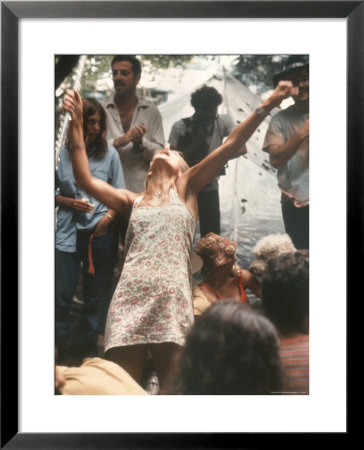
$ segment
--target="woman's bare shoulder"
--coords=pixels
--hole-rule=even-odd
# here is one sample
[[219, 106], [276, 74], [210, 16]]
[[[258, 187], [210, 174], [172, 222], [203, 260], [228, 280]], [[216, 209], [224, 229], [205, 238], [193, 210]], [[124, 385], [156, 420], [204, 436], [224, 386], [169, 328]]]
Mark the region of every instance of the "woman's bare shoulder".
[[131, 209], [135, 201], [141, 194], [135, 193], [129, 190], [125, 189], [117, 189], [117, 196], [118, 196], [122, 206], [122, 208]]

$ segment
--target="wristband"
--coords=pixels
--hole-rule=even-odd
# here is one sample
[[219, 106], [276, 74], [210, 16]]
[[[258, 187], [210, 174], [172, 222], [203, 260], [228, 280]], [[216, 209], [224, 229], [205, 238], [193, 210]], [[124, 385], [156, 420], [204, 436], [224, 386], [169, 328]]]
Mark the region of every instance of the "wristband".
[[256, 114], [260, 117], [262, 118], [266, 118], [264, 117], [268, 116], [269, 112], [266, 111], [263, 106], [260, 106], [255, 109]]

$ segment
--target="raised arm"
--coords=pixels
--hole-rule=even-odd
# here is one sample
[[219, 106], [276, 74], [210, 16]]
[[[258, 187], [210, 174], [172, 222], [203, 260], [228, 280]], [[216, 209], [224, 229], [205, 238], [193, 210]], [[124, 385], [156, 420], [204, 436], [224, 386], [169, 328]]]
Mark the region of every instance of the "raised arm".
[[[245, 144], [260, 124], [265, 119], [254, 111], [244, 122], [239, 125], [232, 131], [223, 144], [205, 158], [198, 164], [189, 169], [184, 175], [187, 179], [187, 192], [193, 195], [197, 195], [200, 190], [217, 176], [227, 161], [240, 155], [246, 153], [246, 149]], [[267, 114], [274, 108], [280, 105], [283, 100], [294, 94], [293, 90], [297, 89], [288, 81], [280, 81], [272, 94], [261, 106]]]
[[74, 176], [79, 187], [108, 207], [113, 210], [127, 213], [131, 206], [136, 196], [136, 194], [124, 189], [117, 189], [100, 179], [93, 177], [90, 172], [88, 159], [85, 146], [83, 131], [83, 108], [81, 99], [77, 91], [75, 92], [68, 90], [66, 94], [63, 107], [65, 111], [69, 111], [72, 115], [72, 120], [70, 130], [70, 152]]

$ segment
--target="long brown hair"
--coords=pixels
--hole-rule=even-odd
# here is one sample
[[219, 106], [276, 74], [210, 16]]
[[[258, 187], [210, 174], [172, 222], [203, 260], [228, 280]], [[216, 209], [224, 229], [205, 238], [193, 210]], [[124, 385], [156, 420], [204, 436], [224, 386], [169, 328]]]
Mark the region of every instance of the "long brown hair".
[[106, 133], [106, 117], [104, 109], [101, 105], [96, 99], [87, 97], [82, 99], [83, 105], [83, 110], [84, 136], [86, 136], [86, 126], [88, 118], [96, 113], [99, 113], [101, 120], [100, 131], [94, 142], [92, 146], [95, 150], [94, 155], [96, 159], [102, 159], [108, 150], [107, 140], [105, 139]]

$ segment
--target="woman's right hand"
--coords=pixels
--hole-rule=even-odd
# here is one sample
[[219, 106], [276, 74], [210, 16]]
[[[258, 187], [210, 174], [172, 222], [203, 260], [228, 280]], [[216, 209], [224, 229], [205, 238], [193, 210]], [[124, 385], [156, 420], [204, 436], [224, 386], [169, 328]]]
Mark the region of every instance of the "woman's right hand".
[[293, 85], [291, 81], [279, 81], [279, 82], [270, 97], [265, 102], [269, 107], [271, 109], [277, 107], [281, 104], [283, 100], [293, 95], [298, 95], [298, 87]]

